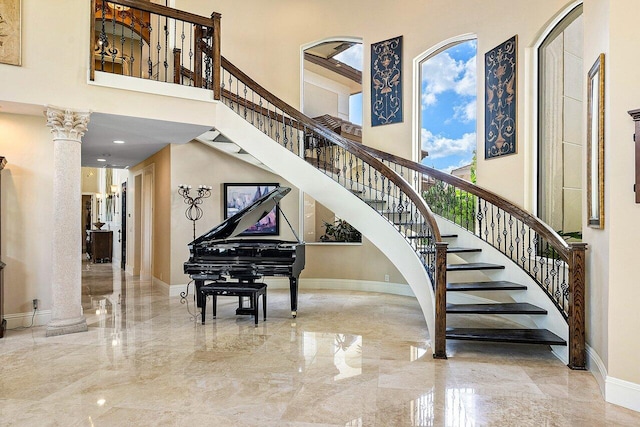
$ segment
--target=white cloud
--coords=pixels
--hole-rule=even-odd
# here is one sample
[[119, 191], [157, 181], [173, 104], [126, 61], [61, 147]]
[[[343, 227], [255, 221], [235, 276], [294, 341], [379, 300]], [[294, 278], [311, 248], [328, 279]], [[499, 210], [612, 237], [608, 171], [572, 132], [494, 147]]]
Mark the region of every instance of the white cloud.
[[[423, 63], [422, 68], [423, 84], [424, 90], [423, 95], [423, 102], [426, 98], [431, 100], [435, 100], [435, 96], [445, 91], [455, 88], [456, 84], [456, 79], [462, 70], [462, 64], [452, 58], [447, 52], [443, 52], [429, 59]], [[436, 102], [434, 101], [426, 105], [431, 105]]]
[[422, 87], [423, 85], [422, 102], [424, 108], [437, 103], [437, 95], [450, 89], [460, 96], [476, 96], [476, 54], [465, 62], [455, 60], [447, 52], [443, 52], [425, 61], [422, 65]]
[[454, 118], [464, 123], [467, 123], [476, 120], [476, 107], [477, 105], [475, 97], [473, 100], [463, 105], [459, 105], [454, 107]]
[[429, 158], [434, 159], [441, 158], [452, 155], [459, 155], [468, 156], [476, 147], [476, 133], [465, 133], [460, 139], [453, 139], [438, 135], [434, 135], [428, 130], [423, 128], [421, 131], [421, 137], [422, 149], [428, 151], [429, 154]]
[[465, 96], [476, 96], [476, 57], [474, 54], [464, 65], [463, 74], [461, 78], [456, 82], [456, 86], [454, 89], [457, 94]]
[[434, 105], [437, 101], [436, 95], [434, 93], [426, 92], [426, 91], [422, 93], [422, 104], [424, 107], [432, 105]]

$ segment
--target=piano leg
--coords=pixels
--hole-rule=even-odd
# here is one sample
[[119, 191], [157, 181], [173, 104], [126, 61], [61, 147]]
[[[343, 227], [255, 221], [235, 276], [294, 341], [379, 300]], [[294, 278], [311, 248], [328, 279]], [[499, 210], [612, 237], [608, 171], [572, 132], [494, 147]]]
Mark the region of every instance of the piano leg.
[[203, 286], [204, 282], [204, 280], [200, 280], [196, 279], [195, 282], [195, 288], [194, 293], [196, 301], [196, 306], [200, 308], [201, 306], [202, 308], [202, 297], [200, 291], [201, 286]]
[[[199, 295], [199, 300], [201, 300], [201, 324], [203, 325], [205, 324], [206, 312], [206, 296], [203, 296], [201, 299]], [[214, 303], [214, 312], [215, 310], [215, 301]], [[197, 294], [200, 295], [200, 293]]]
[[297, 317], [298, 290], [298, 277], [289, 277], [290, 285], [290, 291], [291, 309], [291, 313], [293, 318]]

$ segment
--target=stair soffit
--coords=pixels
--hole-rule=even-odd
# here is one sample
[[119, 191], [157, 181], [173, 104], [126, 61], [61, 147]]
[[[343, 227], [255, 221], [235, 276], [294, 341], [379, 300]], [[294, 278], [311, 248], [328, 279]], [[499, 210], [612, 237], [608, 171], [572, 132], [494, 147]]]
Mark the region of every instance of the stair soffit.
[[216, 129], [212, 129], [195, 138], [197, 141], [203, 144], [213, 148], [237, 159], [270, 172], [274, 173], [273, 171], [252, 155]]

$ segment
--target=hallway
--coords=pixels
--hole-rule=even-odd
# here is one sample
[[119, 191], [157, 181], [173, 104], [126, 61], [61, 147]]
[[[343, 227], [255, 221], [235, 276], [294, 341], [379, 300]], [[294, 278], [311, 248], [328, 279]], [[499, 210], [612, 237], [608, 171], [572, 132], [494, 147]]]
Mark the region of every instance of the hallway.
[[45, 338], [45, 327], [9, 332], [0, 343], [0, 426], [175, 426], [198, 425], [229, 426], [480, 426], [484, 425], [625, 426], [640, 425], [640, 414], [604, 402], [591, 373], [569, 370], [545, 348], [484, 344], [448, 343], [449, 360], [432, 360], [425, 324], [417, 303], [413, 298], [381, 294], [344, 291], [301, 291], [298, 319], [290, 319], [288, 291], [268, 290], [268, 319], [254, 327], [252, 318], [235, 316], [236, 298], [219, 298], [217, 321], [209, 313], [206, 325], [201, 325], [192, 305], [167, 296], [147, 282], [122, 274], [115, 265], [83, 263], [83, 304], [89, 332]]

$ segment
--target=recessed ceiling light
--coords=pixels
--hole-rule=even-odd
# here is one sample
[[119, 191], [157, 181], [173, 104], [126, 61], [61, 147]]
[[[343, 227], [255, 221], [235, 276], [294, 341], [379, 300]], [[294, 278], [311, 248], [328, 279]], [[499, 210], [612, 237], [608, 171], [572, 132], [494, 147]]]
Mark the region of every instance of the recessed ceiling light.
[[98, 158], [97, 161], [100, 162], [106, 162], [106, 159], [100, 158]]
[[118, 144], [123, 144], [126, 142], [122, 140], [114, 140], [113, 143]]

